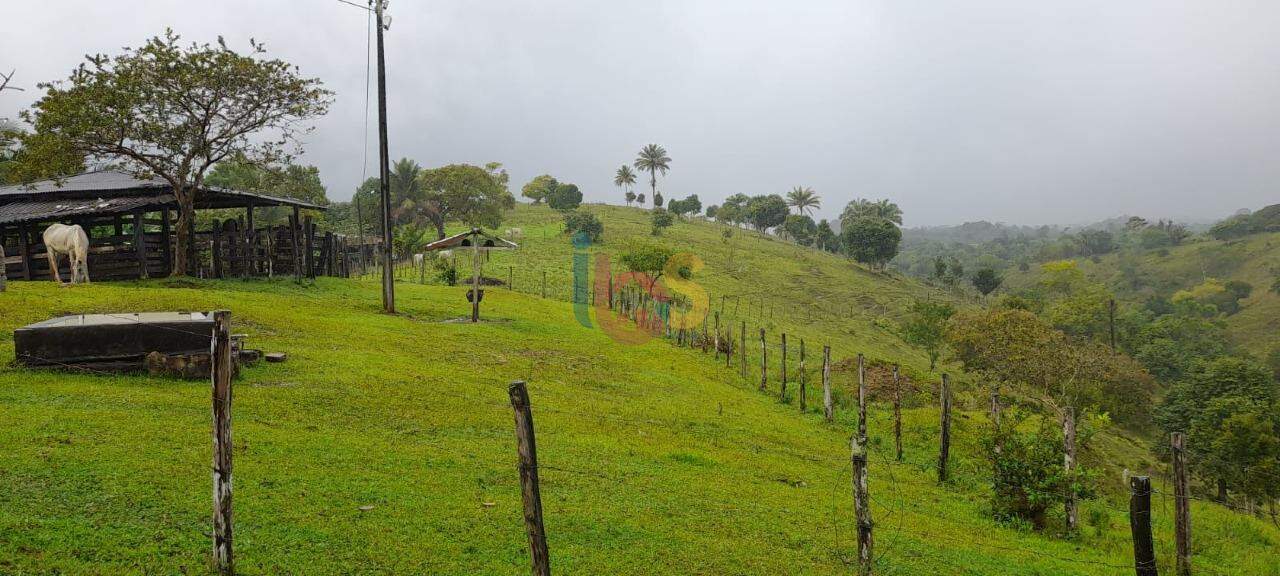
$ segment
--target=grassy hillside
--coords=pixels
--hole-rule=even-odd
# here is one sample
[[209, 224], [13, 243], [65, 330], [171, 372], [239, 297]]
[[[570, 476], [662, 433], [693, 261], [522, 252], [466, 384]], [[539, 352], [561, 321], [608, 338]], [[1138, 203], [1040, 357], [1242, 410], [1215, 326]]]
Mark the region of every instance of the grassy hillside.
[[[1127, 300], [1139, 304], [1147, 297], [1156, 294], [1167, 296], [1179, 290], [1191, 288], [1209, 278], [1225, 281], [1242, 280], [1254, 286], [1251, 296], [1241, 301], [1242, 308], [1238, 313], [1225, 317], [1228, 333], [1234, 342], [1243, 348], [1261, 357], [1280, 344], [1280, 295], [1270, 291], [1270, 286], [1280, 272], [1280, 233], [1252, 234], [1241, 239], [1228, 241], [1206, 240], [1163, 250], [1147, 250], [1136, 253], [1107, 255], [1096, 262], [1086, 259], [1078, 259], [1079, 267], [1088, 277], [1105, 283]], [[1026, 287], [1037, 280], [1039, 270], [1034, 267], [1026, 273], [1013, 273], [1007, 282], [1010, 288]]]
[[[722, 311], [722, 322], [740, 332], [741, 321], [747, 323], [749, 343], [758, 341], [758, 328], [765, 327], [771, 342], [776, 342], [779, 333], [787, 331], [793, 347], [799, 338], [832, 345], [834, 357], [850, 356], [859, 352], [871, 357], [903, 364], [908, 370], [926, 372], [929, 362], [923, 353], [905, 344], [894, 332], [906, 306], [914, 299], [948, 298], [940, 292], [896, 273], [871, 271], [844, 258], [745, 230], [734, 230], [731, 238], [724, 238], [725, 226], [702, 220], [680, 221], [657, 237], [650, 236], [650, 211], [607, 205], [588, 205], [583, 208], [597, 215], [605, 225], [603, 240], [587, 250], [590, 254], [603, 253], [611, 256], [615, 273], [625, 270], [616, 258], [634, 238], [649, 239], [698, 256], [706, 265], [693, 279], [708, 291], [713, 310]], [[549, 297], [571, 300], [573, 245], [563, 231], [562, 214], [544, 206], [519, 205], [508, 217], [502, 228], [522, 228], [521, 250], [495, 253], [484, 269], [484, 274], [505, 282], [511, 274], [516, 291], [541, 295], [542, 273], [546, 271]], [[469, 260], [459, 254], [459, 277], [470, 276]]]
[[[490, 290], [485, 299], [485, 324], [455, 323], [466, 310], [463, 288], [399, 283], [400, 316], [381, 315], [376, 282], [326, 279], [304, 288], [287, 281], [155, 281], [57, 288], [51, 283], [13, 283], [0, 298], [0, 359], [13, 358], [12, 328], [62, 313], [229, 308], [235, 332], [247, 333], [253, 346], [290, 353], [289, 362], [249, 367], [237, 382], [234, 402], [236, 551], [244, 574], [519, 574], [527, 570], [511, 413], [505, 389], [510, 380], [528, 379], [537, 429], [544, 504], [553, 564], [558, 574], [848, 574], [855, 549], [847, 442], [857, 416], [845, 401], [831, 425], [818, 415], [778, 401], [774, 369], [768, 395], [757, 392], [758, 371], [744, 379], [709, 356], [658, 340], [627, 346], [576, 322], [570, 303], [521, 293], [539, 266], [568, 273], [571, 251], [550, 211], [522, 207], [514, 217], [527, 235], [521, 252], [494, 257], [490, 269], [502, 271], [503, 258], [523, 259], [516, 291]], [[210, 546], [209, 385], [145, 377], [26, 370], [6, 365], [0, 369], [0, 552], [0, 574], [206, 573]], [[939, 418], [927, 385], [905, 410], [906, 463], [893, 464], [889, 410], [879, 401], [870, 410], [871, 483], [880, 574], [1118, 574], [1132, 570], [1124, 501], [1101, 499], [1083, 504], [1083, 533], [1071, 541], [993, 522], [987, 510], [987, 474], [977, 443], [985, 422], [979, 402], [961, 404], [953, 432], [953, 482], [938, 487], [933, 468]], [[732, 268], [714, 225], [681, 223], [664, 240], [698, 247], [713, 296], [764, 284], [775, 327], [835, 347], [837, 359], [858, 351], [923, 368], [924, 357], [902, 347], [886, 328], [904, 301], [930, 293], [919, 285], [857, 269], [841, 260], [765, 239], [740, 237]], [[1280, 575], [1280, 531], [1267, 522], [1195, 502], [1196, 565], [1206, 573]], [[617, 250], [627, 230], [647, 233], [646, 217], [637, 210], [592, 207], [606, 216], [606, 250]], [[1154, 505], [1158, 554], [1164, 570], [1172, 559], [1171, 502], [1157, 495]], [[1145, 449], [1118, 436], [1099, 440], [1110, 454], [1129, 454], [1132, 469], [1145, 469]], [[848, 390], [852, 375], [840, 372], [836, 384]], [[1109, 474], [1098, 483], [1115, 488], [1120, 476]], [[837, 314], [852, 302], [852, 316]]]

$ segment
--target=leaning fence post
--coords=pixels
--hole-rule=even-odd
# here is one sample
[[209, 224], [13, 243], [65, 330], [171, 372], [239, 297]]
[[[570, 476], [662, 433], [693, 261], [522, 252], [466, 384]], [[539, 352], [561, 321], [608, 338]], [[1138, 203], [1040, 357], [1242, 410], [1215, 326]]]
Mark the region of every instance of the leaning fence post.
[[828, 423], [832, 421], [833, 417], [833, 413], [832, 396], [830, 382], [830, 345], [824, 345], [823, 350], [822, 382], [823, 388], [824, 417]]
[[868, 488], [866, 438], [855, 435], [851, 441], [851, 455], [856, 523], [857, 527], [859, 575], [864, 576], [872, 575], [872, 524]]
[[760, 328], [760, 342], [762, 354], [761, 355], [761, 371], [760, 390], [765, 390], [767, 385], [767, 345], [764, 327]]
[[514, 414], [519, 462], [519, 471], [522, 494], [524, 519], [530, 546], [532, 571], [533, 576], [550, 576], [550, 563], [545, 533], [540, 495], [534, 427], [529, 399], [525, 382], [517, 381], [509, 386], [509, 395]]
[[940, 449], [938, 469], [938, 482], [945, 482], [948, 477], [948, 467], [950, 435], [950, 414], [951, 402], [949, 386], [949, 374], [943, 373], [940, 391]]
[[1150, 494], [1151, 490], [1150, 479], [1146, 476], [1135, 476], [1130, 478], [1131, 495], [1130, 500], [1130, 519], [1136, 576], [1159, 576], [1154, 555], [1154, 548], [1151, 529]]
[[893, 382], [894, 386], [893, 399], [894, 435], [895, 442], [896, 460], [900, 462], [903, 460], [903, 452], [901, 434], [901, 391], [899, 366], [895, 364], [893, 368]]
[[1177, 558], [1176, 571], [1178, 576], [1189, 576], [1191, 572], [1191, 562], [1189, 512], [1189, 492], [1188, 479], [1185, 462], [1185, 438], [1183, 433], [1175, 432], [1171, 437], [1174, 480], [1175, 508], [1175, 531]]
[[232, 548], [232, 444], [231, 421], [232, 390], [231, 385], [233, 368], [231, 354], [230, 323], [230, 311], [218, 310], [213, 313], [214, 324], [211, 343], [211, 380], [212, 384], [213, 442], [213, 559], [219, 574], [227, 575], [234, 574], [234, 566]]

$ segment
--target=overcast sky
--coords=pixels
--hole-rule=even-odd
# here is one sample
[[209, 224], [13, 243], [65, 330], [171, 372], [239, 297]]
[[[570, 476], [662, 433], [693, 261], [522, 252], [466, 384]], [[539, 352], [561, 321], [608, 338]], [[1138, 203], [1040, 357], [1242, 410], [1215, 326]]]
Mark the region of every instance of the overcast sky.
[[[908, 226], [984, 219], [1017, 223], [1078, 223], [1124, 214], [1204, 219], [1280, 201], [1280, 2], [1135, 0], [870, 2], [845, 1], [394, 0], [387, 48], [391, 157], [412, 157], [424, 165], [502, 161], [511, 172], [513, 193], [531, 177], [544, 172], [580, 185], [588, 201], [622, 202], [612, 174], [647, 142], [665, 146], [674, 162], [658, 188], [668, 197], [697, 193], [707, 205], [734, 193], [782, 193], [797, 185], [813, 187], [823, 199], [822, 216], [833, 217], [852, 197], [890, 198], [904, 209]], [[250, 36], [336, 91], [336, 102], [307, 141], [304, 162], [318, 165], [331, 199], [348, 199], [363, 174], [366, 31], [365, 11], [331, 0], [105, 1], [50, 0], [43, 2], [6, 1], [0, 9], [0, 68], [18, 70], [14, 82], [28, 91], [0, 94], [0, 117], [11, 117], [37, 97], [35, 82], [66, 77], [86, 52], [116, 53], [170, 27], [189, 40], [212, 41], [221, 33], [233, 47], [246, 48]], [[368, 174], [376, 174], [376, 149], [370, 146]]]

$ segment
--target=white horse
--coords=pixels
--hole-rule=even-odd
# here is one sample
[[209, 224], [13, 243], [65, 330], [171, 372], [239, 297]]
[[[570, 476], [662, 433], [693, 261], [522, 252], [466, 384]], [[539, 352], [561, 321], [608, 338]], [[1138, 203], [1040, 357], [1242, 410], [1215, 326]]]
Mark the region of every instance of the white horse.
[[58, 270], [58, 262], [62, 253], [68, 255], [72, 275], [71, 284], [79, 283], [82, 271], [85, 284], [90, 282], [89, 278], [87, 260], [89, 241], [86, 232], [78, 225], [65, 225], [56, 223], [49, 226], [43, 233], [43, 242], [46, 248], [48, 260], [53, 277], [58, 283], [62, 282]]

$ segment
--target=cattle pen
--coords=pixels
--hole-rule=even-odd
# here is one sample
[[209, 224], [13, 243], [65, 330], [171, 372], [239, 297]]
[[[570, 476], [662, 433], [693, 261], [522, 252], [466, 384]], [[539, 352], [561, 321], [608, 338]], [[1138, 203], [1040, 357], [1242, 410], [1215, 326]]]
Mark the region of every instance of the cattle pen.
[[[173, 271], [178, 203], [168, 182], [158, 178], [144, 179], [112, 169], [14, 186], [0, 187], [0, 244], [8, 280], [48, 280], [53, 278], [40, 233], [51, 223], [79, 224], [89, 237], [88, 269], [91, 280], [127, 280], [168, 276]], [[188, 239], [188, 275], [207, 278], [266, 276], [348, 276], [359, 272], [376, 254], [376, 243], [331, 233], [318, 233], [314, 217], [326, 207], [298, 200], [214, 187], [202, 187], [195, 199], [196, 219]], [[66, 274], [66, 262], [59, 267]]]

